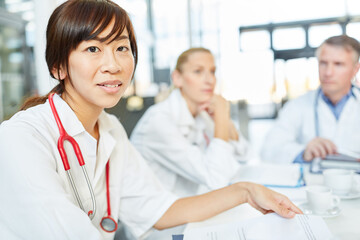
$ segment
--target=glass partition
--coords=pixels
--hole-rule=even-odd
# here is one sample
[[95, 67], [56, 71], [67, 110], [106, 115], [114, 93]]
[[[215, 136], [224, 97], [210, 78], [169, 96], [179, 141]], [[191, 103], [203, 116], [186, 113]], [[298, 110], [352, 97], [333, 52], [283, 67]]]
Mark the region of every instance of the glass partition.
[[31, 64], [29, 60], [29, 56], [25, 38], [25, 26], [26, 22], [19, 17], [13, 14], [4, 11], [0, 11], [0, 122], [9, 118], [15, 113], [16, 113], [23, 102], [25, 96], [29, 95], [32, 88], [32, 82], [30, 74], [30, 68]]

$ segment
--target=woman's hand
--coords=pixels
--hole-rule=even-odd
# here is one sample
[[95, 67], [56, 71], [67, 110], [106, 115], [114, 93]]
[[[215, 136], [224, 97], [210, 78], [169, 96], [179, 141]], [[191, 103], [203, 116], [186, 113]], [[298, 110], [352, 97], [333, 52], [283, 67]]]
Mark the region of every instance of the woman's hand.
[[287, 218], [291, 218], [295, 216], [295, 214], [302, 214], [302, 211], [297, 207], [285, 196], [279, 193], [273, 191], [261, 185], [247, 182], [239, 182], [220, 189], [215, 190], [201, 195], [178, 199], [165, 213], [154, 226], [157, 229], [162, 229], [176, 226], [182, 224], [193, 222], [202, 221], [234, 207], [247, 202], [253, 207], [263, 213], [275, 212], [281, 216]]
[[210, 101], [206, 103], [205, 103], [200, 107], [202, 108], [206, 111], [207, 111], [210, 116], [216, 121], [217, 118], [226, 117], [230, 118], [230, 105], [228, 101], [221, 96], [219, 95], [214, 94]]
[[237, 130], [234, 124], [230, 118], [229, 121], [229, 139], [234, 141], [238, 141], [239, 139], [238, 131]]
[[208, 112], [208, 113], [212, 118], [214, 122], [215, 126], [214, 133], [214, 137], [222, 139], [225, 141], [233, 140], [237, 140], [238, 138], [236, 129], [232, 123], [230, 117], [230, 103], [220, 95], [214, 95], [210, 101], [200, 106], [200, 110], [204, 110]]
[[270, 213], [271, 212], [275, 212], [281, 216], [287, 218], [291, 218], [295, 216], [295, 214], [302, 214], [302, 211], [296, 206], [285, 196], [281, 194], [271, 190], [261, 185], [253, 183], [244, 182], [242, 183], [238, 183], [240, 186], [248, 190], [247, 202], [253, 207], [258, 210], [264, 214]]

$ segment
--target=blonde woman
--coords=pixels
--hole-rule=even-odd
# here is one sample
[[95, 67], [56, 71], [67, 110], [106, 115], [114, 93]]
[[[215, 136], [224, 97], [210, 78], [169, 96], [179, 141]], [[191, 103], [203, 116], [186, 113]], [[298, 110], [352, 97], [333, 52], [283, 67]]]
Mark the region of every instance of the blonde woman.
[[131, 141], [148, 162], [154, 171], [162, 180], [167, 189], [180, 196], [190, 196], [196, 194], [199, 185], [202, 184], [210, 189], [214, 189], [228, 185], [231, 178], [240, 166], [239, 161], [246, 161], [248, 157], [249, 147], [247, 140], [238, 132], [230, 118], [230, 104], [222, 97], [214, 93], [216, 81], [215, 73], [216, 69], [214, 57], [208, 49], [202, 48], [191, 48], [182, 53], [179, 57], [175, 69], [172, 74], [173, 83], [176, 88], [166, 100], [151, 107], [144, 115], [135, 128], [131, 136]]

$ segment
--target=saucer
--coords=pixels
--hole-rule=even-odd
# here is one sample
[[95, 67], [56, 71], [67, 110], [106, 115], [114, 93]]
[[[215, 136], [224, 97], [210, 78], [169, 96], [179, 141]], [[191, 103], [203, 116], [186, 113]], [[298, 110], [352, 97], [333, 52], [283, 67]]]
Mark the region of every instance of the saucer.
[[340, 210], [339, 206], [334, 207], [324, 212], [319, 213], [312, 210], [308, 203], [306, 202], [299, 205], [297, 206], [301, 209], [305, 215], [314, 215], [326, 218], [336, 217], [337, 216], [341, 213], [341, 208]]
[[342, 199], [355, 199], [360, 197], [360, 191], [356, 190], [352, 190], [352, 191], [346, 194], [338, 194], [334, 192], [335, 193], [333, 194], [338, 196]]

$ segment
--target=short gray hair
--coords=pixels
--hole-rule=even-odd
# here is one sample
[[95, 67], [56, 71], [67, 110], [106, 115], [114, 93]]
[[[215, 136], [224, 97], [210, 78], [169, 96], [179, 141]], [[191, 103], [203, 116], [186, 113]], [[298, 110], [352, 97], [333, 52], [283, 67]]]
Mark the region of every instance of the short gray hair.
[[348, 51], [352, 51], [354, 54], [354, 61], [357, 62], [359, 61], [360, 53], [360, 42], [355, 39], [349, 36], [345, 35], [337, 35], [339, 36], [334, 36], [327, 39], [320, 45], [316, 51], [316, 55], [318, 58], [319, 51], [324, 44], [328, 45], [335, 46], [343, 48]]

